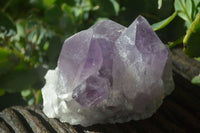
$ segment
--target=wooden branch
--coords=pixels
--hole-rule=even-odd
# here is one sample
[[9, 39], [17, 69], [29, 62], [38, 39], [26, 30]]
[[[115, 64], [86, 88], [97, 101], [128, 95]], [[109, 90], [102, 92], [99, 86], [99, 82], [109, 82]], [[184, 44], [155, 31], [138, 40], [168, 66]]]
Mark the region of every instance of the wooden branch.
[[192, 58], [190, 58], [182, 52], [182, 48], [176, 48], [172, 49], [172, 58], [173, 70], [177, 73], [184, 77], [185, 79], [190, 80], [195, 76], [198, 76], [196, 75], [200, 74], [200, 62], [199, 62]]

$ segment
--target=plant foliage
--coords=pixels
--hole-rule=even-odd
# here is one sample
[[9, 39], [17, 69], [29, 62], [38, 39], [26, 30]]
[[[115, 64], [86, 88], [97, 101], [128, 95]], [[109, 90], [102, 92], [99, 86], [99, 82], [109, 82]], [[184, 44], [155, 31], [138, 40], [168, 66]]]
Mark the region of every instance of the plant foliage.
[[[200, 0], [174, 0], [174, 7], [175, 11], [171, 16], [166, 19], [156, 23], [152, 25], [155, 31], [163, 28], [169, 24], [176, 16], [177, 13], [179, 17], [184, 20], [186, 28], [187, 28], [186, 33], [184, 36], [185, 37], [180, 37], [177, 41], [168, 43], [170, 44], [169, 47], [171, 48], [179, 44], [183, 43], [184, 45], [184, 52], [190, 57], [200, 57]], [[199, 75], [192, 80], [192, 83], [197, 84], [199, 84], [200, 80]], [[161, 6], [162, 1], [158, 0], [159, 6], [160, 8]]]

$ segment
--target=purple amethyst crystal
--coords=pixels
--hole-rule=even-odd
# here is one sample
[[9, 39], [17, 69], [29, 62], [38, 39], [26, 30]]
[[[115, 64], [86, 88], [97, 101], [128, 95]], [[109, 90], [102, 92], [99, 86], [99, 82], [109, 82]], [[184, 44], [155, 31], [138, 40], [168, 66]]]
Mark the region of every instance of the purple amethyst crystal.
[[[58, 63], [58, 67], [61, 72], [61, 74], [66, 82], [66, 85], [73, 89], [72, 97], [80, 104], [84, 106], [91, 106], [92, 104], [96, 104], [100, 102], [104, 99], [108, 97], [111, 86], [112, 80], [112, 71], [114, 48], [115, 42], [121, 33], [120, 31], [125, 28], [124, 27], [114, 22], [107, 20], [109, 21], [103, 21], [95, 25], [91, 29], [83, 31], [68, 39], [65, 42], [60, 55]], [[108, 28], [111, 24], [113, 27]]]
[[157, 109], [161, 105], [163, 98], [173, 90], [173, 83], [169, 52], [148, 23], [141, 15], [127, 28], [110, 20], [101, 21], [96, 24], [87, 30], [82, 31], [67, 39], [64, 43], [58, 62], [58, 67], [54, 70], [49, 70], [46, 76], [46, 84], [42, 90], [44, 102], [44, 111], [47, 116], [53, 118], [58, 118], [64, 122], [68, 122], [71, 124], [79, 124], [86, 126], [98, 123], [106, 123], [125, 122], [133, 119], [137, 120], [146, 118], [151, 116]]

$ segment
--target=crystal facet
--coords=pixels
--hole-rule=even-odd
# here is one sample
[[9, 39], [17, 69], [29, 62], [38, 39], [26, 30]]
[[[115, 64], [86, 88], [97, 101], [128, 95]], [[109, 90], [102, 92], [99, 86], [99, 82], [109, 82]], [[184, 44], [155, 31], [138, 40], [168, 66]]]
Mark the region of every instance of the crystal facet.
[[163, 99], [166, 95], [170, 94], [174, 87], [173, 83], [170, 58], [170, 54], [166, 46], [161, 41], [146, 20], [141, 16], [140, 16], [127, 28], [110, 20], [104, 20], [99, 22], [87, 30], [82, 31], [69, 38], [65, 41], [59, 57], [57, 69], [53, 70], [49, 70], [46, 76], [46, 84], [42, 89], [44, 109], [43, 110], [46, 115], [51, 118], [58, 118], [63, 122], [68, 122], [71, 124], [80, 124], [84, 126], [87, 126], [98, 123], [106, 123], [125, 122], [133, 119], [136, 120], [147, 118], [153, 114], [161, 104]]

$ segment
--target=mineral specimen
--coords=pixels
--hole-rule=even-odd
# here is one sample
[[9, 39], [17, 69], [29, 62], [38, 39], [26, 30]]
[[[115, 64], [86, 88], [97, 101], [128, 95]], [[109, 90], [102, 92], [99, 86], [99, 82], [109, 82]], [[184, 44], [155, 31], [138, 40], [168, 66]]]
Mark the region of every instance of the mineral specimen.
[[42, 88], [43, 102], [44, 107], [43, 110], [46, 115], [51, 118], [58, 118], [63, 122], [67, 122], [73, 125], [80, 124], [84, 126], [87, 126], [98, 123], [107, 123], [126, 122], [133, 119], [136, 120], [147, 118], [151, 116], [160, 106], [164, 97], [169, 94], [173, 89], [173, 83], [169, 51], [160, 40], [147, 21], [141, 15], [127, 28], [110, 20], [104, 20], [99, 22], [87, 30], [82, 31], [69, 38], [65, 41], [58, 60], [58, 67], [54, 70], [49, 70], [46, 75], [46, 85]]

